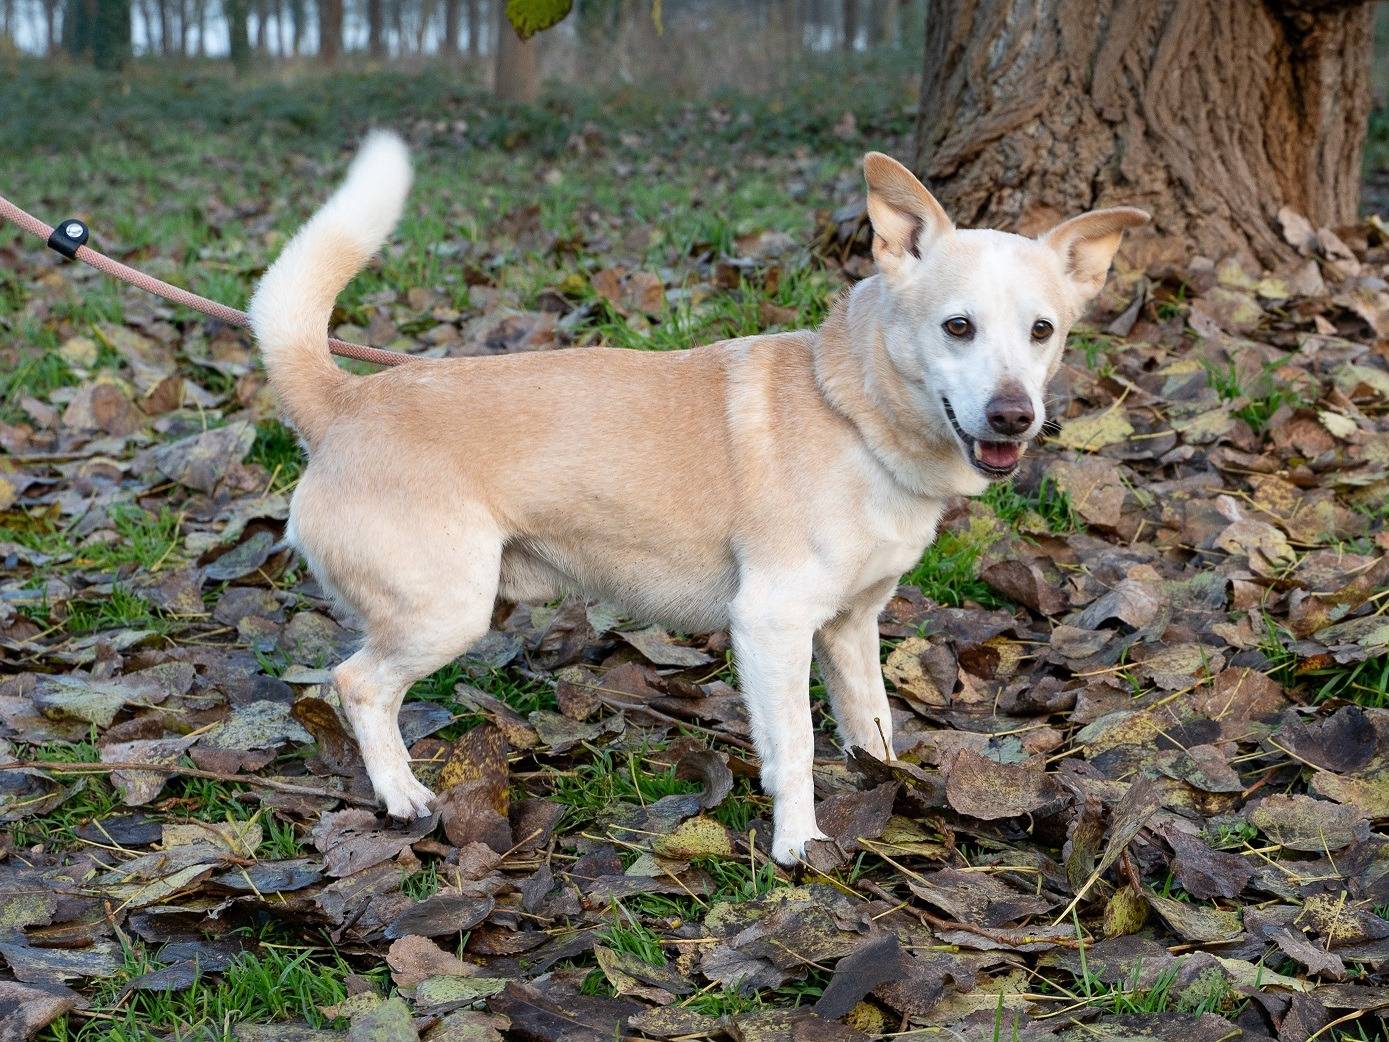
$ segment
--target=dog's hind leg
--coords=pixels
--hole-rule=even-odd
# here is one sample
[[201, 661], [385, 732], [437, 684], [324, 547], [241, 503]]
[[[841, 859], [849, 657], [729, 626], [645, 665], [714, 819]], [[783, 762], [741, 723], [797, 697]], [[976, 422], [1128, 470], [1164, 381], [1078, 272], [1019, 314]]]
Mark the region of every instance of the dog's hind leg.
[[880, 662], [878, 615], [894, 584], [888, 583], [881, 589], [870, 590], [845, 611], [824, 624], [816, 634], [813, 646], [845, 749], [860, 748], [884, 760], [893, 759], [892, 741], [893, 725]]
[[[462, 655], [487, 632], [497, 589], [501, 551], [500, 541], [474, 541], [470, 532], [470, 546], [432, 558], [433, 582], [393, 586], [386, 596], [375, 596], [366, 615], [367, 637], [364, 647], [334, 670], [334, 679], [345, 711], [361, 751], [374, 791], [393, 817], [410, 818], [428, 816], [433, 793], [414, 777], [397, 719], [404, 696], [412, 684]], [[423, 573], [412, 568], [416, 581]]]

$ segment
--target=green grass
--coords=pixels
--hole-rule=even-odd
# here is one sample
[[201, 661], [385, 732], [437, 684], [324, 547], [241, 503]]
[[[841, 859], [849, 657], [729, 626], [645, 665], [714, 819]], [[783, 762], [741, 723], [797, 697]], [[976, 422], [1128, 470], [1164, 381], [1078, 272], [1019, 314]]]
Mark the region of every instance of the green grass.
[[1222, 824], [1203, 833], [1204, 840], [1213, 848], [1219, 850], [1228, 850], [1241, 849], [1257, 837], [1258, 833], [1257, 827], [1246, 821]]
[[402, 891], [416, 901], [422, 901], [439, 892], [443, 885], [439, 872], [437, 861], [432, 861], [420, 869], [406, 877], [402, 884]]
[[598, 820], [615, 802], [649, 804], [671, 795], [698, 792], [699, 784], [676, 778], [674, 765], [657, 771], [648, 771], [643, 761], [656, 747], [621, 752], [585, 745], [592, 758], [576, 766], [572, 771], [554, 775], [551, 799], [569, 808], [566, 828], [572, 828]]
[[611, 908], [612, 924], [598, 934], [597, 942], [616, 951], [630, 955], [649, 965], [656, 966], [666, 966], [667, 961], [659, 935], [643, 924], [619, 903], [615, 903]]
[[[266, 859], [285, 859], [303, 856], [306, 849], [293, 822], [280, 821], [247, 798], [248, 788], [237, 783], [204, 778], [172, 776], [157, 800], [141, 811], [161, 821], [178, 822], [193, 820], [215, 823], [259, 821], [263, 834], [259, 856]], [[68, 849], [78, 843], [73, 834], [74, 828], [125, 811], [124, 801], [104, 773], [87, 775], [56, 774], [57, 781], [75, 788], [57, 808], [43, 815], [22, 819], [13, 826], [16, 843], [23, 846], [43, 844], [50, 850]], [[96, 764], [101, 762], [95, 734], [81, 742], [54, 742], [30, 746], [24, 754], [29, 758], [57, 764]]]
[[291, 428], [275, 419], [265, 419], [256, 424], [256, 435], [248, 456], [249, 461], [260, 464], [270, 473], [270, 492], [282, 492], [290, 490], [297, 481], [305, 463], [304, 455], [298, 438]]
[[1067, 350], [1080, 352], [1088, 369], [1101, 373], [1112, 370], [1112, 363], [1108, 355], [1119, 347], [1112, 338], [1099, 332], [1073, 332], [1068, 339]]
[[1358, 662], [1320, 666], [1307, 668], [1287, 646], [1292, 637], [1267, 614], [1264, 619], [1265, 631], [1259, 647], [1270, 667], [1270, 676], [1287, 688], [1300, 692], [1314, 705], [1334, 698], [1351, 701], [1367, 708], [1389, 708], [1389, 654], [1379, 654]]
[[51, 351], [51, 344], [40, 343], [40, 352], [23, 357], [12, 369], [0, 360], [0, 422], [17, 423], [27, 419], [18, 403], [27, 396], [46, 401], [53, 391], [76, 383], [77, 379], [63, 359]]
[[1285, 404], [1295, 408], [1307, 404], [1297, 390], [1278, 379], [1274, 374], [1281, 364], [1276, 362], [1266, 363], [1248, 386], [1242, 383], [1235, 362], [1229, 362], [1223, 367], [1209, 361], [1203, 361], [1210, 385], [1222, 400], [1242, 403], [1232, 410], [1232, 415], [1244, 420], [1256, 434], [1264, 434], [1273, 415]]
[[1030, 530], [1042, 529], [1061, 534], [1077, 531], [1084, 527], [1083, 521], [1075, 511], [1066, 492], [1049, 477], [1043, 477], [1035, 490], [1024, 494], [1011, 482], [992, 483], [980, 499], [992, 508], [999, 519], [1015, 529]]
[[205, 975], [186, 990], [169, 992], [134, 991], [118, 1009], [114, 1003], [122, 987], [132, 979], [159, 966], [144, 949], [127, 950], [124, 967], [111, 978], [96, 982], [96, 999], [91, 1006], [95, 1012], [111, 1011], [105, 1019], [87, 1019], [73, 1013], [63, 1016], [37, 1036], [40, 1042], [154, 1042], [167, 1036], [181, 1042], [234, 1042], [236, 1024], [301, 1019], [318, 1028], [335, 1025], [319, 1012], [319, 1007], [341, 1002], [347, 997], [346, 978], [351, 972], [371, 978], [382, 992], [388, 987], [387, 968], [378, 964], [363, 968], [350, 966], [335, 950], [264, 948], [241, 955], [221, 976]]
[[106, 596], [88, 599], [80, 598], [68, 602], [65, 628], [70, 634], [79, 635], [115, 629], [147, 629], [159, 631], [167, 627], [165, 620], [149, 603], [117, 583]]
[[917, 587], [926, 596], [943, 605], [958, 608], [972, 601], [986, 608], [1010, 607], [1010, 603], [977, 576], [977, 562], [986, 547], [985, 542], [970, 535], [947, 530], [941, 533], [926, 551], [920, 563], [903, 577], [902, 583]]
[[[653, 350], [678, 350], [714, 341], [762, 333], [768, 328], [767, 317], [779, 316], [777, 324], [789, 329], [812, 328], [822, 322], [840, 284], [824, 270], [803, 263], [782, 273], [774, 286], [742, 280], [738, 288], [714, 292], [697, 302], [689, 295], [680, 297], [649, 324], [644, 320], [634, 324], [605, 300], [593, 297], [597, 301], [593, 318], [581, 329], [608, 346]], [[714, 248], [725, 251], [731, 244], [731, 234], [726, 242], [714, 242]], [[681, 242], [679, 252], [687, 252], [696, 244]], [[784, 316], [770, 309], [787, 309], [791, 314]]]

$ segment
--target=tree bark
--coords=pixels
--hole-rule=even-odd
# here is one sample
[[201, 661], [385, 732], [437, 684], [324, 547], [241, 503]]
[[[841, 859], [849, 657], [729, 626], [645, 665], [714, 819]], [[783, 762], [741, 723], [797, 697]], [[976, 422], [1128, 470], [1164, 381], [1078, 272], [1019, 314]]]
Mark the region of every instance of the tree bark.
[[467, 0], [468, 57], [474, 61], [481, 56], [481, 40], [482, 22], [480, 0]]
[[57, 54], [61, 46], [61, 36], [58, 26], [58, 14], [61, 0], [43, 0], [46, 31], [47, 55], [52, 56]]
[[1357, 216], [1361, 156], [1368, 119], [1372, 4], [1342, 0], [927, 0], [925, 46], [914, 164], [958, 223], [1037, 231], [1068, 214], [1120, 202], [1150, 209], [1156, 221], [1144, 255], [1149, 264], [1180, 263], [1195, 254], [1275, 267], [1292, 256], [1276, 227], [1276, 213], [1286, 205], [1321, 227], [1349, 223]]
[[159, 50], [162, 55], [167, 55], [171, 53], [171, 10], [172, 0], [157, 0]]
[[289, 54], [298, 55], [301, 51], [307, 22], [305, 5], [304, 0], [289, 0], [289, 12], [291, 23], [291, 44]]
[[343, 19], [343, 0], [318, 0], [319, 34], [319, 55], [322, 61], [330, 64], [336, 62], [341, 51]]
[[227, 23], [229, 38], [229, 58], [238, 73], [245, 71], [250, 65], [251, 51], [247, 20], [249, 12], [250, 0], [224, 0], [224, 11]]
[[850, 51], [855, 49], [859, 28], [859, 5], [858, 0], [842, 0], [842, 29], [841, 46], [843, 50]]
[[443, 0], [443, 23], [439, 48], [440, 53], [446, 56], [455, 57], [459, 51], [458, 43], [459, 39], [461, 18], [461, 0]]
[[384, 32], [384, 0], [366, 0], [366, 14], [368, 37], [367, 43], [369, 55], [374, 58], [379, 58], [385, 55]]
[[92, 38], [92, 59], [98, 69], [112, 71], [121, 69], [129, 58], [131, 47], [131, 6], [128, 0], [97, 0]]
[[497, 29], [494, 91], [499, 98], [510, 101], [532, 102], [538, 96], [539, 76], [537, 49], [538, 39], [536, 35], [524, 41], [519, 38], [506, 16], [505, 3], [494, 4], [497, 10]]

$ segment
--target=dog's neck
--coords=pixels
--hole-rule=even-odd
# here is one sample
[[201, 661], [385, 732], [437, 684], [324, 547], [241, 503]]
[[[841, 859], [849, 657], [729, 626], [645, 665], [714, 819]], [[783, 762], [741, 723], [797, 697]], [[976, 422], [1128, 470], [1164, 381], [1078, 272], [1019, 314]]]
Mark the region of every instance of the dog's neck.
[[979, 494], [983, 480], [963, 458], [942, 419], [920, 405], [919, 379], [899, 371], [886, 347], [886, 331], [882, 317], [892, 306], [880, 276], [871, 276], [837, 300], [817, 334], [814, 350], [815, 379], [828, 405], [852, 423], [872, 455], [898, 484], [914, 495], [932, 499]]

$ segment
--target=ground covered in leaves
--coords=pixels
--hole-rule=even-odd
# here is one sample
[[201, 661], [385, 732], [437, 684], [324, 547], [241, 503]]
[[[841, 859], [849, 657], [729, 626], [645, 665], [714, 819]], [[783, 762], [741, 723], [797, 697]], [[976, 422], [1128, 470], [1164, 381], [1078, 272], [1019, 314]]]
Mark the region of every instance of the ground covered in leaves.
[[[0, 242], [0, 1037], [45, 1039], [540, 1040], [857, 1040], [908, 1033], [966, 1039], [1383, 1039], [1389, 998], [1389, 532], [1389, 237], [1380, 223], [1325, 230], [1282, 215], [1297, 262], [1272, 274], [1209, 261], [1160, 277], [1120, 268], [1054, 388], [1060, 429], [1013, 484], [954, 508], [941, 538], [902, 585], [881, 623], [901, 760], [843, 759], [815, 684], [823, 845], [792, 875], [767, 860], [768, 821], [724, 635], [668, 634], [578, 600], [502, 610], [484, 647], [413, 689], [401, 720], [420, 776], [442, 795], [438, 817], [404, 829], [379, 818], [327, 675], [353, 641], [300, 563], [278, 545], [301, 457], [268, 398], [247, 336], [69, 266], [8, 230]], [[419, 183], [396, 246], [348, 290], [334, 319], [339, 336], [431, 355], [572, 349], [599, 342], [651, 350], [812, 323], [867, 262], [835, 244], [833, 213], [858, 202], [863, 149], [902, 150], [911, 118], [907, 75], [871, 65], [792, 82], [776, 96], [663, 103], [634, 92], [508, 110], [436, 73], [244, 84], [137, 74], [127, 89], [30, 70], [1, 95], [0, 189], [45, 217], [88, 216], [102, 249], [233, 305], [330, 184], [368, 122], [397, 125], [418, 149]]]

